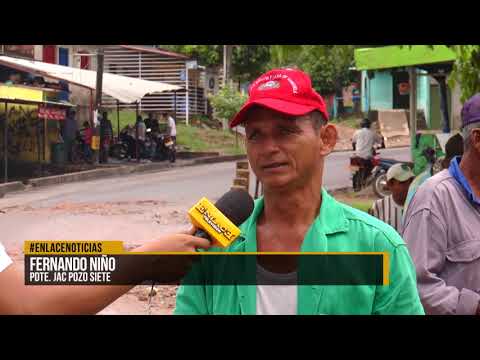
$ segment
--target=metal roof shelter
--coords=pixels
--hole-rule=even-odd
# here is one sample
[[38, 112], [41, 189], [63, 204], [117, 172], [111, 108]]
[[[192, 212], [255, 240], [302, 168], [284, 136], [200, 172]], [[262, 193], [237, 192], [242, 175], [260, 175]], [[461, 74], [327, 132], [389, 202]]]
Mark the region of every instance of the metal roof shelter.
[[[0, 103], [4, 104], [5, 108], [4, 131], [4, 137], [3, 141], [4, 143], [4, 183], [8, 183], [8, 104], [31, 105], [43, 105], [60, 107], [67, 108], [75, 106], [71, 103], [65, 102], [42, 101], [40, 100], [26, 99], [18, 97], [2, 96], [0, 99]], [[46, 127], [46, 118], [44, 118], [44, 127]], [[38, 160], [40, 164], [40, 153], [37, 155], [39, 156]], [[46, 136], [46, 130], [43, 135]], [[44, 145], [46, 142], [44, 139]]]
[[[42, 75], [48, 77], [69, 82], [69, 83], [94, 90], [96, 87], [96, 71], [86, 70], [60, 65], [46, 63], [38, 61], [22, 59], [5, 56], [0, 56], [0, 64], [8, 66], [19, 70]], [[169, 91], [178, 91], [183, 89], [182, 87], [165, 83], [140, 79], [107, 73], [103, 73], [103, 81], [102, 92], [124, 103], [134, 103], [140, 101], [144, 95]]]
[[[417, 132], [417, 75], [416, 68], [426, 70], [430, 76], [438, 76], [443, 79], [443, 83], [438, 82], [445, 90], [441, 95], [446, 97], [446, 91], [445, 74], [450, 72], [457, 55], [451, 49], [444, 45], [435, 45], [431, 46], [423, 45], [394, 45], [384, 47], [356, 49], [354, 53], [355, 62], [357, 70], [384, 70], [398, 68], [408, 68], [410, 83], [410, 128], [411, 144], [414, 144]], [[444, 132], [449, 134], [450, 130], [449, 124], [444, 124]], [[412, 160], [414, 158], [412, 145]]]
[[[173, 92], [175, 108], [176, 110], [176, 93], [179, 91], [185, 91], [184, 87], [168, 84], [163, 82], [146, 80], [125, 76], [108, 73], [104, 73], [103, 78], [102, 93], [108, 95], [117, 100], [117, 112], [119, 115], [119, 103], [136, 103], [136, 112], [138, 118], [139, 110], [138, 105], [140, 101], [145, 95], [166, 92]], [[59, 80], [63, 80], [72, 84], [92, 90], [96, 90], [96, 82], [97, 72], [93, 71], [37, 61], [4, 56], [0, 56], [0, 64], [22, 71], [28, 72]], [[137, 142], [137, 159], [139, 162], [138, 149], [138, 139]]]

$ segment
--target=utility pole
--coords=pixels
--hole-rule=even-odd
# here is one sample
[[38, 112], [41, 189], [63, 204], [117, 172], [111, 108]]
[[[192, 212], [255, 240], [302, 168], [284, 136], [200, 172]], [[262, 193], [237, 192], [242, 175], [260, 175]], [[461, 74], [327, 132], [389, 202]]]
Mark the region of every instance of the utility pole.
[[[96, 89], [95, 110], [97, 111], [97, 115], [99, 115], [100, 110], [102, 102], [103, 74], [104, 72], [104, 52], [103, 47], [99, 47], [97, 51], [97, 70], [96, 85]], [[100, 127], [98, 122], [93, 129], [93, 133], [97, 140], [96, 143], [97, 147], [94, 151], [94, 160], [97, 165], [100, 159], [101, 144], [99, 140], [100, 134]]]
[[232, 45], [224, 45], [223, 48], [223, 85], [225, 86], [227, 85], [230, 78], [231, 72], [231, 67], [232, 49]]
[[[223, 48], [223, 87], [228, 86], [229, 82], [231, 65], [232, 45], [224, 45]], [[222, 123], [223, 127], [223, 131], [228, 129], [228, 121], [227, 119], [223, 119]]]

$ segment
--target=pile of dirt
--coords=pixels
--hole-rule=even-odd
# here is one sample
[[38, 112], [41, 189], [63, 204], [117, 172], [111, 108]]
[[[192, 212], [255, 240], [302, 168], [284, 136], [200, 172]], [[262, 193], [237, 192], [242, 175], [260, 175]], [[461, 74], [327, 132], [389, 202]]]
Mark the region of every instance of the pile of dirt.
[[339, 151], [343, 151], [352, 150], [352, 144], [351, 140], [356, 130], [356, 129], [346, 126], [340, 124], [336, 124], [337, 132], [338, 132], [337, 143], [335, 149], [335, 150]]
[[358, 192], [355, 192], [351, 189], [344, 189], [336, 190], [329, 193], [337, 200], [342, 202], [363, 201], [373, 201], [378, 199], [373, 190], [371, 186], [365, 188]]
[[[65, 212], [74, 215], [83, 215], [87, 214], [104, 216], [119, 215], [142, 214], [152, 209], [163, 208], [167, 206], [167, 201], [152, 200], [140, 200], [136, 201], [121, 201], [113, 202], [91, 203], [93, 202], [85, 203], [63, 202], [52, 206], [40, 207], [35, 208], [29, 205], [21, 206], [14, 206], [1, 209], [2, 213], [23, 212], [48, 213], [57, 212]], [[178, 216], [173, 213], [173, 217]]]

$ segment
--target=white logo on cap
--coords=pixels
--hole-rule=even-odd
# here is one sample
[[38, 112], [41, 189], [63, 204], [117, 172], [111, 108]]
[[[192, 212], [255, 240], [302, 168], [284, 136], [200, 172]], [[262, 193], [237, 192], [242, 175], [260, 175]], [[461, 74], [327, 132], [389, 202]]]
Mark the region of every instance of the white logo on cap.
[[277, 81], [269, 81], [263, 84], [258, 87], [258, 90], [265, 90], [278, 88], [280, 87], [280, 83]]
[[267, 82], [266, 83], [259, 86], [257, 90], [264, 90], [278, 88], [280, 87], [280, 83], [276, 80], [279, 79], [285, 79], [289, 82], [292, 87], [292, 90], [294, 94], [298, 94], [298, 87], [296, 83], [287, 75], [283, 74], [272, 74], [274, 75], [264, 76], [258, 79], [253, 83], [252, 87], [256, 87], [259, 84], [263, 82]]

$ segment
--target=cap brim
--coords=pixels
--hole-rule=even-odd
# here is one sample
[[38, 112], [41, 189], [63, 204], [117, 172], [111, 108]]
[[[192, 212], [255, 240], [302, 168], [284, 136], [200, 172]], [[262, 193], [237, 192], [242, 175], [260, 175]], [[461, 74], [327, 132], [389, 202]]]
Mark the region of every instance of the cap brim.
[[402, 173], [404, 174], [399, 174], [388, 179], [386, 180], [388, 181], [392, 179], [394, 179], [400, 182], [404, 182], [416, 176], [412, 173]]
[[248, 102], [247, 102], [235, 116], [230, 123], [230, 127], [232, 128], [244, 122], [246, 114], [252, 107], [257, 106], [261, 106], [269, 109], [275, 111], [279, 112], [286, 115], [295, 116], [301, 116], [309, 113], [317, 109], [317, 107], [309, 105], [304, 105], [290, 102], [278, 99], [268, 98], [263, 98]]

